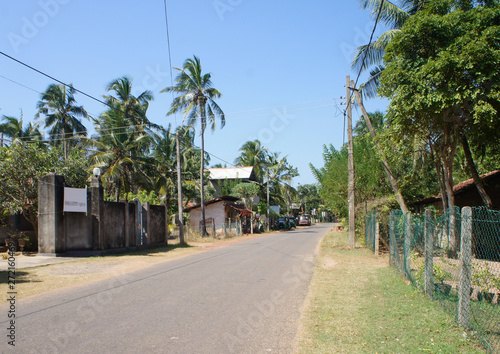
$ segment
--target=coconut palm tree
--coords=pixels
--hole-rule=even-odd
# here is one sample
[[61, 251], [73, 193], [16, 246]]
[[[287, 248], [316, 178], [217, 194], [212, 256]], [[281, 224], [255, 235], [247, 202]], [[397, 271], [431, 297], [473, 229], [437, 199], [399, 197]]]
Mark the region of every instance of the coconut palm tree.
[[202, 227], [201, 232], [203, 236], [207, 235], [205, 224], [204, 182], [205, 155], [204, 142], [204, 135], [207, 124], [214, 132], [216, 125], [216, 118], [218, 117], [222, 128], [225, 124], [225, 116], [222, 110], [215, 101], [223, 95], [212, 86], [211, 75], [210, 73], [203, 74], [200, 59], [194, 55], [192, 59], [187, 59], [184, 63], [182, 68], [174, 68], [181, 73], [176, 78], [176, 85], [164, 89], [160, 92], [172, 92], [179, 95], [173, 101], [168, 115], [179, 112], [183, 112], [188, 125], [194, 126], [199, 122], [200, 126], [201, 146], [200, 188], [201, 196]]
[[242, 154], [235, 160], [236, 166], [253, 166], [256, 176], [258, 181], [262, 183], [264, 177], [263, 172], [266, 161], [268, 154], [268, 150], [262, 145], [260, 141], [256, 139], [257, 140], [251, 141], [247, 141], [239, 150]]
[[95, 121], [98, 134], [95, 139], [90, 139], [84, 138], [84, 142], [89, 148], [90, 155], [89, 157], [92, 164], [91, 169], [97, 167], [102, 170], [106, 188], [115, 193], [115, 200], [119, 201], [120, 197], [120, 193], [127, 193], [132, 191], [138, 185], [147, 186], [147, 178], [144, 172], [144, 167], [152, 161], [144, 154], [149, 151], [152, 141], [152, 137], [144, 131], [138, 131], [138, 127], [131, 127], [128, 125], [129, 121], [119, 109], [110, 109], [101, 115], [101, 117]]
[[35, 142], [41, 145], [43, 138], [43, 136], [39, 129], [39, 123], [35, 123], [31, 122], [28, 125], [24, 126], [23, 121], [23, 115], [21, 111], [21, 116], [19, 119], [15, 117], [3, 115], [2, 120], [3, 124], [0, 124], [0, 133], [4, 134], [4, 136], [10, 139], [11, 143], [22, 142]]
[[108, 84], [107, 91], [111, 93], [110, 95], [104, 95], [107, 104], [122, 113], [124, 117], [128, 120], [130, 125], [135, 127], [144, 124], [148, 127], [152, 126], [158, 129], [158, 127], [149, 121], [146, 115], [147, 110], [149, 106], [149, 102], [154, 99], [152, 92], [148, 90], [144, 91], [137, 97], [132, 94], [132, 79], [126, 76], [114, 80]]
[[[385, 32], [375, 41], [369, 45], [360, 46], [352, 62], [352, 69], [364, 71], [370, 69], [369, 79], [364, 84], [360, 85], [360, 89], [365, 97], [372, 98], [376, 96], [379, 83], [380, 76], [384, 69], [383, 58], [387, 46], [391, 40], [395, 37], [409, 17], [422, 10], [429, 0], [406, 0], [392, 1], [384, 0], [380, 14], [379, 20], [391, 29]], [[371, 9], [372, 16], [376, 17], [379, 11], [381, 0], [360, 0], [362, 9]]]
[[270, 153], [267, 158], [266, 165], [269, 174], [268, 178], [268, 182], [275, 197], [279, 199], [286, 204], [287, 202], [286, 198], [294, 195], [295, 191], [291, 185], [293, 178], [299, 175], [298, 170], [289, 164], [287, 160], [287, 156], [281, 158], [280, 153]]
[[68, 153], [68, 146], [76, 146], [75, 136], [83, 137], [87, 135], [87, 129], [81, 122], [80, 117], [88, 119], [88, 115], [83, 106], [77, 106], [76, 101], [74, 97], [75, 89], [71, 86], [51, 84], [41, 95], [41, 99], [37, 104], [38, 111], [35, 117], [38, 118], [42, 115], [44, 115], [45, 128], [51, 127], [49, 132], [51, 141], [55, 146], [63, 144], [64, 154], [66, 160]]

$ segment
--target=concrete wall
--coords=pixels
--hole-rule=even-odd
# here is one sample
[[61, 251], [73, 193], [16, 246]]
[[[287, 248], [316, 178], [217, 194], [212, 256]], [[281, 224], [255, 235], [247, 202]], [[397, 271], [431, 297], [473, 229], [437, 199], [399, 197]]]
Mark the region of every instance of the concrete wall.
[[148, 242], [151, 244], [156, 244], [166, 242], [164, 230], [166, 221], [165, 206], [162, 205], [158, 206], [154, 205], [150, 205], [149, 208], [150, 217], [149, 220], [150, 224], [149, 227]]
[[125, 203], [117, 202], [104, 202], [103, 236], [105, 244], [105, 248], [108, 249], [121, 248], [125, 247], [125, 231], [126, 227], [125, 222]]
[[[133, 248], [140, 246], [167, 243], [168, 235], [168, 229], [165, 206], [151, 206], [147, 203], [141, 204], [137, 202], [104, 202], [102, 185], [99, 179], [92, 177], [91, 186], [88, 190], [87, 197], [88, 213], [63, 213], [64, 193], [64, 178], [53, 174], [42, 177], [39, 186], [39, 254], [62, 254], [70, 252], [89, 251], [97, 254], [110, 250]], [[138, 232], [141, 222], [138, 218], [138, 214], [142, 214], [142, 229], [144, 236], [138, 243]]]

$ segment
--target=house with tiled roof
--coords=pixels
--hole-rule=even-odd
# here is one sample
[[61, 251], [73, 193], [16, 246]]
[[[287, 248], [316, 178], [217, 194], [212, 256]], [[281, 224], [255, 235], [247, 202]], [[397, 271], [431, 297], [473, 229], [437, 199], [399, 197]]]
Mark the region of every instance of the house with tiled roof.
[[[484, 206], [484, 204], [478, 191], [473, 179], [469, 179], [454, 186], [453, 190], [455, 197], [455, 205], [460, 208], [467, 206], [475, 207]], [[481, 176], [487, 193], [492, 201], [492, 208], [500, 211], [500, 170], [496, 170]], [[442, 210], [442, 194], [428, 197], [413, 203], [417, 210], [417, 212], [421, 212], [428, 207], [433, 206], [438, 210]]]

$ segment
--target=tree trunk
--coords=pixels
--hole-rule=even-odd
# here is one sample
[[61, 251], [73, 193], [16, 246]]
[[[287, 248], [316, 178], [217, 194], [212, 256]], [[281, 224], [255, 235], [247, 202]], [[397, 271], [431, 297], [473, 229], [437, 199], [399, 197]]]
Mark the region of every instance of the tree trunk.
[[443, 164], [446, 189], [447, 194], [448, 206], [449, 224], [450, 252], [449, 256], [453, 258], [457, 257], [460, 240], [460, 235], [457, 231], [456, 227], [455, 206], [455, 200], [453, 188], [453, 165], [457, 144], [457, 139], [458, 137], [457, 126], [451, 127], [444, 131], [443, 136], [443, 145], [441, 149], [441, 157]]
[[202, 237], [208, 236], [208, 234], [206, 230], [205, 220], [205, 212], [204, 191], [204, 137], [204, 132], [205, 128], [202, 123], [201, 138], [201, 160], [200, 175], [200, 179], [201, 209], [202, 218], [201, 223], [202, 221], [201, 228], [201, 233]]
[[441, 199], [444, 212], [448, 209], [448, 204], [446, 195], [447, 195], [444, 177], [443, 167], [441, 159], [437, 157], [439, 153], [436, 149], [430, 138], [429, 139], [429, 144], [433, 161], [437, 176], [441, 194]]
[[[397, 199], [399, 206], [405, 215], [409, 210], [406, 204], [403, 196], [399, 188], [397, 180], [392, 171], [389, 165], [386, 160], [382, 158], [382, 163], [384, 167], [385, 172], [391, 185], [393, 192]], [[359, 91], [355, 87], [355, 83], [351, 79], [351, 86], [354, 90], [354, 93], [361, 109], [371, 135], [375, 142], [376, 135], [370, 119], [366, 111], [361, 98]]]
[[484, 187], [482, 179], [479, 175], [475, 164], [473, 158], [466, 136], [462, 133], [461, 138], [462, 145], [466, 161], [466, 166], [471, 176], [472, 177], [483, 202], [488, 208], [492, 208], [492, 202]]
[[180, 144], [179, 131], [176, 131], [176, 143], [177, 165], [177, 177], [178, 199], [178, 208], [179, 230], [179, 240], [181, 245], [185, 244], [183, 224], [183, 215], [182, 194], [182, 190], [181, 167]]
[[121, 184], [121, 180], [119, 177], [118, 180], [116, 184], [116, 188], [115, 199], [116, 202], [119, 202], [120, 192]]

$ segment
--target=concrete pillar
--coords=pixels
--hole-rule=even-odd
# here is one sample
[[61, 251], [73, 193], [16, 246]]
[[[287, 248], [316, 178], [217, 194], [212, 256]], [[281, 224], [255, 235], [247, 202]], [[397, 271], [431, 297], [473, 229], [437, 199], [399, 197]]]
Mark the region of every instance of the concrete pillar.
[[412, 227], [411, 220], [412, 222], [411, 213], [407, 212], [405, 216], [406, 216], [405, 228], [404, 237], [404, 272], [407, 277], [410, 278], [410, 269], [411, 265], [410, 252], [410, 247], [412, 239]]
[[92, 222], [92, 246], [93, 250], [104, 250], [106, 245], [104, 238], [103, 227], [101, 227], [101, 223], [103, 223], [104, 213], [104, 192], [101, 180], [99, 177], [92, 176], [91, 179], [90, 191], [91, 193], [91, 202], [90, 211]]
[[39, 206], [38, 255], [52, 255], [65, 252], [64, 223], [63, 214], [64, 192], [64, 177], [52, 173], [42, 177], [39, 181]]
[[150, 242], [152, 235], [150, 235], [151, 223], [150, 203], [149, 202], [146, 202], [142, 203], [142, 208], [143, 236], [143, 245], [147, 246]]
[[432, 298], [434, 293], [435, 289], [433, 278], [433, 232], [432, 221], [433, 213], [431, 209], [425, 210], [424, 223], [425, 250], [425, 257], [424, 280], [424, 290], [428, 297]]
[[168, 208], [167, 204], [164, 205], [165, 221], [165, 242], [166, 246], [168, 243], [168, 239], [170, 235], [169, 230], [169, 219]]
[[124, 213], [124, 230], [125, 242], [125, 246], [127, 249], [130, 245], [130, 230], [129, 226], [130, 222], [130, 218], [129, 205], [128, 200], [125, 200], [124, 203], [125, 206], [123, 207], [125, 208]]

